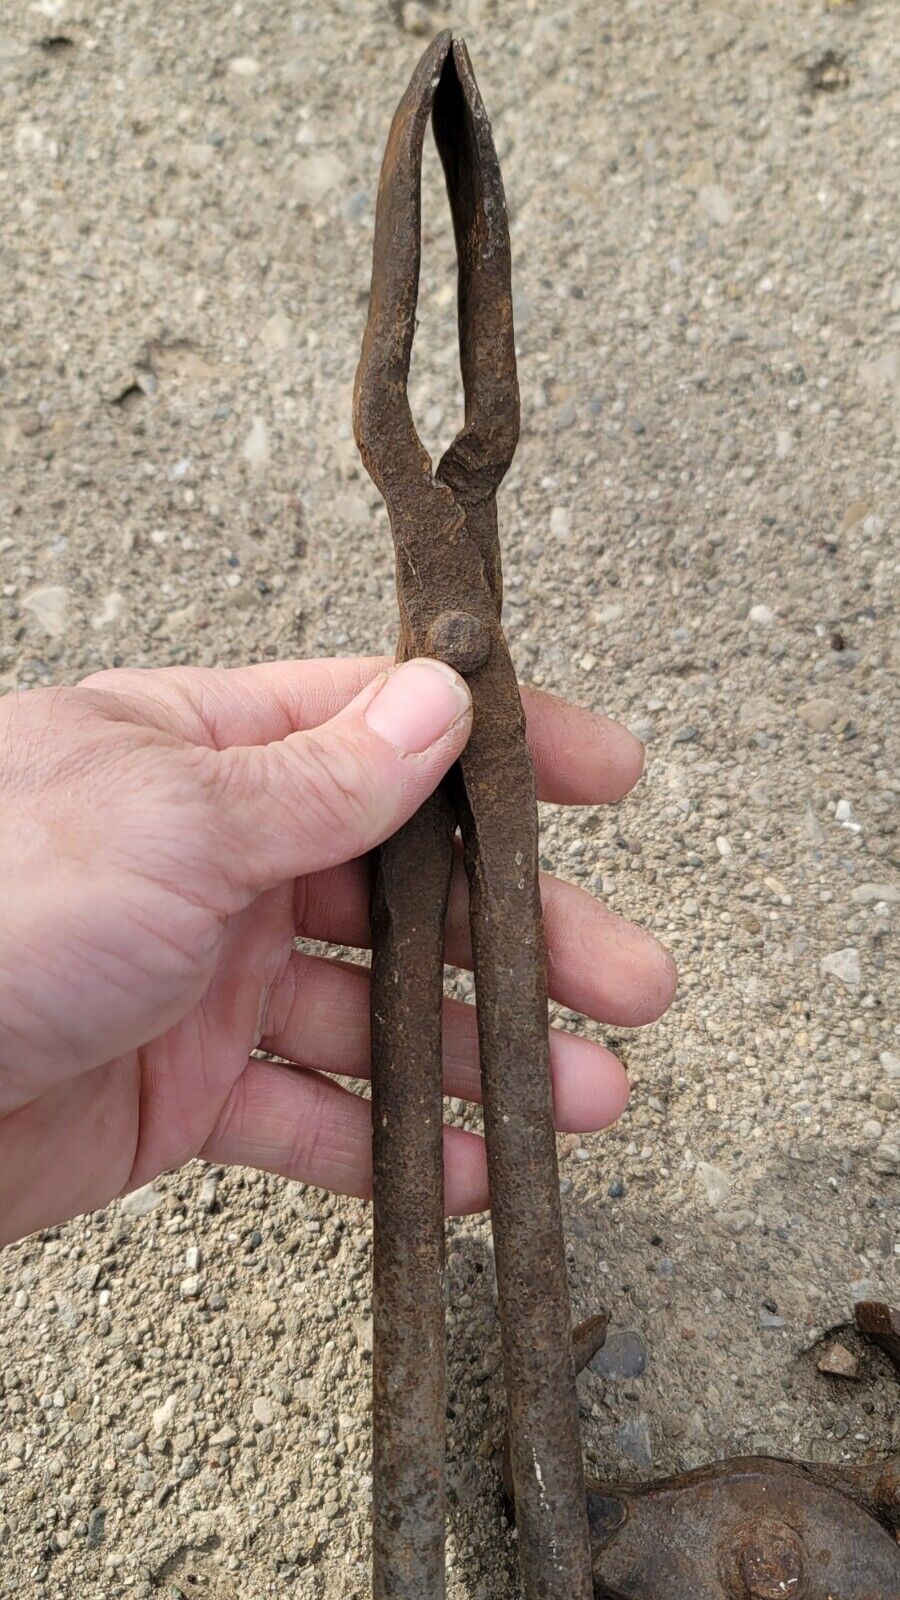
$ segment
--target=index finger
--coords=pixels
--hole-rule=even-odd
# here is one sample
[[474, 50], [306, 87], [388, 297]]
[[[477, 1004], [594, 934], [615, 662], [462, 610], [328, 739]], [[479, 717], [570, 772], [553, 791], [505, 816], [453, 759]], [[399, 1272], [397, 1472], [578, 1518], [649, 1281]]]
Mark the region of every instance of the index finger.
[[[373, 678], [393, 664], [391, 657], [368, 657], [286, 661], [225, 669], [181, 667], [154, 669], [119, 669], [99, 673], [84, 681], [90, 686], [166, 715], [167, 723], [187, 740], [219, 749], [271, 743], [320, 725], [339, 713]], [[525, 685], [521, 691], [539, 799], [562, 804], [614, 803], [629, 792], [643, 772], [644, 746], [626, 728], [611, 719]]]

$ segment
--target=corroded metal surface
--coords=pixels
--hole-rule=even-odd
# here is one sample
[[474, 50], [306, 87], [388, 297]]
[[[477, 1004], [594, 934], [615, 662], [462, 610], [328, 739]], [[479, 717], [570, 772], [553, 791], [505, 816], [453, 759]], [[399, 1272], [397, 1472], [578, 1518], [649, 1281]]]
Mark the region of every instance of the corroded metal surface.
[[[469, 884], [486, 1136], [521, 1567], [528, 1600], [591, 1600], [591, 1575], [549, 1073], [546, 973], [537, 870], [538, 828], [534, 783], [517, 683], [501, 627], [501, 571], [495, 495], [516, 447], [519, 420], [506, 207], [491, 131], [464, 44], [444, 32], [427, 49], [398, 108], [389, 135], [379, 190], [369, 315], [354, 396], [354, 425], [361, 454], [388, 507], [395, 547], [401, 627], [398, 655], [436, 654], [467, 675], [475, 706], [470, 744], [436, 798], [378, 853], [374, 872], [373, 1084], [375, 1224], [374, 1585], [377, 1600], [429, 1600], [443, 1593], [443, 1319], [440, 1313], [440, 1166], [436, 1122], [440, 1091], [440, 961], [436, 930], [444, 919], [446, 838], [458, 820]], [[458, 253], [460, 356], [466, 421], [435, 472], [416, 431], [406, 394], [419, 277], [421, 147], [430, 117], [445, 173]]]
[[775, 1600], [789, 1595], [809, 1600], [884, 1600], [900, 1593], [900, 1550], [891, 1531], [853, 1498], [815, 1476], [813, 1469], [773, 1458], [753, 1457], [724, 1461], [644, 1487], [589, 1483], [588, 1496], [596, 1596], [611, 1600]]
[[433, 795], [404, 829], [404, 844], [381, 851], [370, 904], [373, 939], [372, 1073], [374, 1193], [373, 1401], [374, 1560], [377, 1594], [387, 1597], [436, 1596], [443, 1594], [445, 1494], [444, 1433], [446, 1411], [443, 1280], [444, 1248], [442, 1158], [443, 1103], [441, 1073], [442, 951], [455, 819], [444, 794]]
[[855, 1321], [860, 1332], [877, 1345], [887, 1354], [900, 1374], [900, 1310], [891, 1307], [885, 1303], [873, 1301], [860, 1301], [855, 1308]]
[[[890, 1600], [900, 1593], [900, 1550], [894, 1532], [900, 1524], [900, 1458], [895, 1456], [842, 1467], [756, 1456], [726, 1460], [647, 1485], [587, 1482], [595, 1600], [757, 1600]], [[573, 1335], [577, 1371], [584, 1369], [604, 1340], [607, 1318], [603, 1314], [578, 1327]], [[855, 1314], [860, 1331], [879, 1344], [883, 1330], [900, 1327], [900, 1316], [885, 1305], [869, 1302]]]
[[[504, 1476], [515, 1509], [527, 1600], [779, 1600], [881, 1600], [900, 1591], [897, 1459], [840, 1468], [757, 1456], [724, 1461], [652, 1484], [583, 1484], [573, 1377], [604, 1342], [605, 1315], [583, 1325], [570, 1337], [549, 1078], [545, 962], [537, 881], [537, 813], [518, 689], [500, 624], [501, 578], [495, 495], [517, 442], [519, 413], [511, 309], [509, 240], [501, 178], [488, 123], [464, 45], [445, 32], [435, 40], [418, 65], [391, 127], [379, 191], [370, 310], [354, 399], [354, 422], [361, 453], [388, 506], [396, 552], [401, 629], [398, 657], [433, 654], [468, 676], [476, 712], [470, 744], [439, 791], [376, 856], [373, 878], [373, 1097], [375, 1202], [374, 1589], [376, 1600], [438, 1600], [444, 1591], [444, 1377], [441, 1074], [442, 948], [453, 834], [460, 825], [469, 884], [487, 1142], [509, 1420]], [[443, 162], [457, 242], [461, 364], [466, 403], [464, 426], [435, 471], [416, 432], [406, 394], [419, 282], [421, 145], [430, 119]], [[858, 1329], [900, 1362], [900, 1316], [886, 1306], [866, 1301], [855, 1310]]]

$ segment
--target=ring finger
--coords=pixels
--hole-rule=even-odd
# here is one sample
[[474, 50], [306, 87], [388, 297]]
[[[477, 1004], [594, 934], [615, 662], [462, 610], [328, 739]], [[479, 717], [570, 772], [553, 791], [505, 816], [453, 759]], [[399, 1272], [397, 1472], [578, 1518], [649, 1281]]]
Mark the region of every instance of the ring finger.
[[[675, 966], [667, 951], [644, 929], [613, 914], [582, 888], [542, 873], [541, 891], [548, 960], [549, 997], [595, 1020], [627, 1027], [641, 1026], [656, 1020], [670, 1005], [676, 986]], [[371, 944], [368, 908], [368, 865], [362, 861], [355, 861], [298, 881], [295, 892], [295, 925], [298, 935], [326, 942], [364, 948]], [[448, 909], [445, 959], [451, 964], [471, 969], [472, 957], [469, 930], [468, 889], [460, 851], [456, 853]]]
[[[298, 1065], [333, 1074], [362, 1078], [370, 1077], [369, 974], [362, 966], [315, 957], [296, 951], [269, 1004], [261, 1047]], [[558, 1029], [550, 1029], [550, 1057], [556, 1125], [560, 1131], [585, 1132], [608, 1126], [620, 1115], [628, 1100], [627, 1078], [620, 1062], [605, 1047]], [[448, 999], [443, 1003], [444, 1093], [474, 1102], [481, 1100], [476, 1010], [472, 1005]]]

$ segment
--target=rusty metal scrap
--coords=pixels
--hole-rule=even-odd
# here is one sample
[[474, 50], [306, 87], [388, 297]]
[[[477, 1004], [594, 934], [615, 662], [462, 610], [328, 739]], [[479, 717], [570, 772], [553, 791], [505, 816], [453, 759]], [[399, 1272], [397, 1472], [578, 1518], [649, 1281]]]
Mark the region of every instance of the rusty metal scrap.
[[854, 1498], [818, 1478], [809, 1467], [765, 1457], [729, 1460], [644, 1487], [588, 1484], [588, 1503], [597, 1596], [604, 1600], [646, 1600], [780, 1600], [788, 1595], [817, 1600], [883, 1600], [900, 1593], [900, 1550], [892, 1533]]
[[[549, 1072], [546, 970], [537, 871], [539, 823], [518, 685], [501, 627], [501, 569], [495, 496], [517, 444], [519, 418], [506, 205], [491, 130], [464, 43], [445, 32], [435, 39], [417, 66], [391, 125], [379, 188], [369, 313], [354, 395], [354, 427], [363, 461], [387, 503], [394, 543], [401, 624], [398, 657], [436, 655], [467, 676], [475, 705], [472, 735], [452, 774], [411, 821], [376, 854], [373, 890], [372, 1066], [375, 1254], [373, 1559], [375, 1600], [432, 1600], [444, 1593], [444, 1331], [442, 1293], [441, 1050], [442, 940], [454, 831], [459, 825], [468, 879], [490, 1188], [521, 1567], [528, 1600], [591, 1600], [592, 1586]], [[458, 252], [460, 360], [465, 401], [464, 425], [435, 470], [417, 434], [406, 395], [420, 264], [420, 184], [423, 139], [430, 119], [443, 165]]]
[[[761, 1457], [734, 1458], [648, 1484], [588, 1481], [587, 1490], [595, 1600], [756, 1600], [889, 1600], [900, 1593], [900, 1551], [894, 1531], [900, 1526], [900, 1457], [890, 1456], [845, 1467]], [[896, 1331], [900, 1326], [900, 1313], [880, 1303], [865, 1302], [856, 1307], [856, 1324], [861, 1334], [883, 1347], [900, 1368]], [[608, 1319], [603, 1313], [576, 1328], [573, 1338], [577, 1371], [584, 1370], [604, 1341]], [[504, 1473], [509, 1495], [508, 1461]]]
[[887, 1354], [900, 1374], [900, 1310], [893, 1308], [882, 1302], [870, 1301], [859, 1301], [855, 1307], [855, 1320], [859, 1331], [876, 1344]]

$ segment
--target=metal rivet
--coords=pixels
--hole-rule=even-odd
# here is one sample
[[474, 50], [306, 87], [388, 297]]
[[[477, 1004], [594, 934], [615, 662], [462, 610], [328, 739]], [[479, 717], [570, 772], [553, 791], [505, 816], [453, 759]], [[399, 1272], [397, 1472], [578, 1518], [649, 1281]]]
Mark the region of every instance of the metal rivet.
[[731, 1592], [739, 1600], [781, 1600], [785, 1595], [800, 1596], [804, 1569], [802, 1541], [792, 1528], [763, 1519], [753, 1531], [748, 1533], [738, 1552]]
[[491, 650], [491, 637], [488, 629], [480, 619], [468, 612], [451, 610], [441, 613], [429, 627], [426, 639], [427, 653], [444, 662], [463, 675], [473, 673], [486, 662]]

